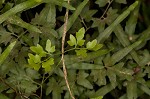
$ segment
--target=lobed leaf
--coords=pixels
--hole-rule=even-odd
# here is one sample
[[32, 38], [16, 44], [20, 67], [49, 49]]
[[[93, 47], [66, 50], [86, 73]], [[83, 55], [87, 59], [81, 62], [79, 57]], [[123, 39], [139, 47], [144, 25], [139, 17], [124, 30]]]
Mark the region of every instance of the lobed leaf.
[[87, 57], [87, 50], [85, 49], [81, 49], [79, 50], [75, 50], [75, 51], [77, 55], [77, 56], [86, 57]]
[[71, 33], [70, 36], [70, 40], [66, 42], [71, 46], [74, 46], [75, 45], [76, 47], [77, 43], [76, 39]]
[[76, 31], [76, 35], [77, 41], [82, 40], [84, 38], [85, 30], [86, 29], [82, 28], [77, 32]]
[[54, 63], [54, 59], [52, 58], [51, 58], [45, 62], [42, 63], [42, 66], [45, 70], [45, 72], [49, 72], [51, 69], [51, 65], [55, 64]]
[[45, 57], [46, 56], [46, 52], [44, 51], [42, 46], [38, 44], [36, 45], [38, 46], [31, 46], [30, 49], [34, 52], [42, 57]]
[[55, 46], [51, 46], [51, 41], [48, 39], [46, 43], [46, 47], [45, 50], [50, 53], [56, 52], [55, 51]]
[[92, 49], [96, 46], [97, 42], [96, 38], [95, 40], [94, 40], [90, 42], [90, 40], [86, 45], [87, 50], [88, 49]]

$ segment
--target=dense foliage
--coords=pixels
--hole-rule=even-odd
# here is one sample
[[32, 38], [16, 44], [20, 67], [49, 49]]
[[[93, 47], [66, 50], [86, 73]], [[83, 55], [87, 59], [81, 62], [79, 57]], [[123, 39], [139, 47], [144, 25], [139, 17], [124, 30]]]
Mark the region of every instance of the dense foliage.
[[146, 99], [150, 98], [150, 66], [149, 68], [150, 62], [150, 26], [149, 28], [150, 20], [150, 6], [149, 8], [150, 2], [147, 0], [71, 0], [69, 5], [66, 0], [0, 0], [0, 55], [0, 99], [71, 99], [64, 77], [64, 72], [62, 68], [61, 55], [62, 55], [61, 50], [64, 27], [64, 21], [66, 10], [67, 8], [69, 11], [69, 17], [67, 27], [67, 32], [65, 44], [65, 50], [64, 57], [67, 70], [68, 80], [73, 96], [77, 99]]

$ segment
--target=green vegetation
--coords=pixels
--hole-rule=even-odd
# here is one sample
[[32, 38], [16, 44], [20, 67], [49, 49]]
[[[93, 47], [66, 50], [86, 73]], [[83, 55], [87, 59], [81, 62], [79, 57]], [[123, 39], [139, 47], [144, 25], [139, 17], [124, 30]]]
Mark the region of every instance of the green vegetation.
[[[70, 4], [67, 0], [1, 0], [0, 3], [0, 94], [0, 99], [73, 99], [73, 97], [76, 99], [149, 99], [150, 97], [150, 42], [150, 13], [149, 0], [70, 0]], [[67, 16], [67, 12], [69, 10], [68, 19], [64, 20]], [[64, 32], [67, 32], [65, 37]], [[65, 64], [62, 63], [64, 59]], [[64, 41], [64, 47], [62, 46]]]

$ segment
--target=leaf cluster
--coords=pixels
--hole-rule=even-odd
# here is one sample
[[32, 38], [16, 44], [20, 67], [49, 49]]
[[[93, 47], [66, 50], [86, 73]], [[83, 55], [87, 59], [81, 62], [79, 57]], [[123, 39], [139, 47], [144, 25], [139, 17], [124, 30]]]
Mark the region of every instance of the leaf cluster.
[[150, 29], [149, 25], [150, 21], [149, 2], [148, 0], [85, 0], [71, 0], [69, 5], [66, 0], [0, 0], [0, 94], [0, 99], [69, 99], [71, 98], [64, 79], [64, 75], [61, 62], [61, 42], [64, 26], [65, 9], [69, 9], [69, 17], [67, 27], [67, 37], [66, 37], [64, 58], [68, 74], [68, 81], [72, 92], [76, 99], [108, 99], [112, 98], [117, 99], [148, 99], [150, 96], [150, 50], [149, 44], [150, 38]]

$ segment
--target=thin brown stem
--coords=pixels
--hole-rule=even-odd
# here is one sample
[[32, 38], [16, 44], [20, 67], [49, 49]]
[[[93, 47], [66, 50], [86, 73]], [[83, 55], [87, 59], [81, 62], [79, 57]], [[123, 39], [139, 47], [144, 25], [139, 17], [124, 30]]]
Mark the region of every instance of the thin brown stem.
[[12, 87], [1, 77], [0, 76], [0, 80], [7, 86], [11, 89], [14, 90], [14, 91], [17, 95], [19, 93]]
[[113, 0], [109, 1], [108, 0], [108, 5], [102, 16], [101, 15], [100, 19], [103, 19], [105, 14], [106, 14], [110, 6], [113, 1]]
[[[62, 59], [61, 57], [63, 68], [64, 76], [67, 87], [69, 92], [72, 99], [76, 99], [75, 98], [72, 93], [71, 91], [67, 77], [67, 72], [65, 64], [64, 53], [64, 49], [65, 39], [67, 31], [68, 15], [69, 11], [70, 10], [66, 9], [65, 19], [64, 28], [62, 39]], [[70, 1], [68, 0], [68, 5]]]

